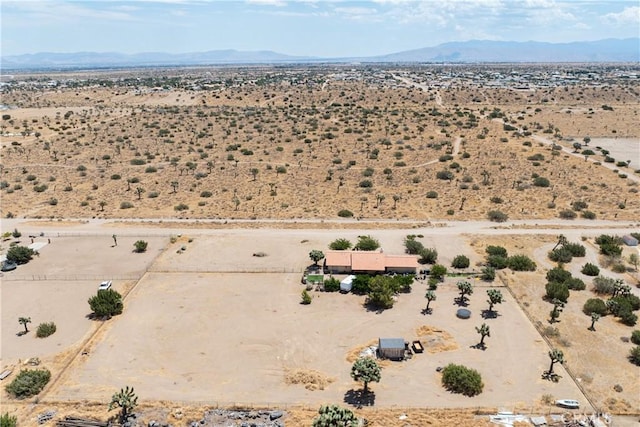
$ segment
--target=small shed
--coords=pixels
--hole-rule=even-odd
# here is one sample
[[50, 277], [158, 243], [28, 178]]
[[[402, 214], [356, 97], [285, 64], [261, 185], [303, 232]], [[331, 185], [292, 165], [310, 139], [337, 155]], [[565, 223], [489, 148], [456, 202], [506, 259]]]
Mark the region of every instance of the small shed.
[[352, 288], [352, 283], [356, 276], [352, 275], [350, 275], [341, 281], [340, 286], [340, 291], [343, 292], [350, 292]]
[[638, 246], [638, 239], [630, 235], [624, 235], [622, 238], [623, 242], [628, 246]]
[[403, 338], [379, 338], [378, 354], [380, 358], [383, 358], [395, 360], [404, 360], [405, 356], [405, 342]]

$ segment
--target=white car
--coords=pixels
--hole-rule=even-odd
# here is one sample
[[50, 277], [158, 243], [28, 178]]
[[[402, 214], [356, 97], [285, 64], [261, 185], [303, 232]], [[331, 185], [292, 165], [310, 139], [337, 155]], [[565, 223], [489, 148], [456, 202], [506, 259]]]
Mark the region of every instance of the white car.
[[110, 279], [109, 281], [105, 281], [101, 282], [98, 288], [98, 290], [106, 290], [110, 289], [112, 285], [112, 281]]

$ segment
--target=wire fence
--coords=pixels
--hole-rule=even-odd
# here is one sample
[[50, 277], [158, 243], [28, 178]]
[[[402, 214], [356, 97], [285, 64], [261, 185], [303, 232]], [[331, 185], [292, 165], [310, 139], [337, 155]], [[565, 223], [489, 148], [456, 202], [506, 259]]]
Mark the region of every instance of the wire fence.
[[138, 280], [142, 277], [142, 273], [138, 274], [120, 275], [105, 277], [104, 275], [88, 274], [65, 275], [55, 274], [42, 274], [22, 275], [4, 274], [1, 279], [6, 282], [11, 281], [102, 281], [106, 279], [115, 280], [122, 280], [126, 281], [131, 280]]

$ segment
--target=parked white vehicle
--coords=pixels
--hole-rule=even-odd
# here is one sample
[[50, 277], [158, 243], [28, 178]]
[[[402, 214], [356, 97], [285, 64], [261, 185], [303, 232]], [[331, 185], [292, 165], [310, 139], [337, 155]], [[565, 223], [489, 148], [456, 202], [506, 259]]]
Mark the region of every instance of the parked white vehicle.
[[98, 288], [98, 290], [106, 290], [110, 289], [112, 285], [112, 281], [110, 279], [109, 281], [105, 281], [101, 282]]
[[577, 400], [567, 399], [564, 399], [560, 400], [556, 400], [556, 405], [560, 407], [571, 409], [579, 409], [580, 406], [578, 401]]

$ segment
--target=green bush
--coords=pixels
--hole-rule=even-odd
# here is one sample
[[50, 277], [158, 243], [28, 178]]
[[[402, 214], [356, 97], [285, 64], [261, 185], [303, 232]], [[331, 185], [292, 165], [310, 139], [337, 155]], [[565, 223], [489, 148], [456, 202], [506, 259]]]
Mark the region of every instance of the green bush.
[[394, 301], [393, 297], [395, 293], [394, 285], [391, 277], [387, 276], [376, 276], [370, 279], [369, 285], [370, 289], [367, 299], [367, 304], [375, 308], [384, 309], [388, 309], [393, 307], [395, 301]]
[[438, 197], [438, 193], [434, 191], [430, 191], [426, 193], [426, 198], [432, 199], [436, 199]]
[[589, 276], [598, 276], [600, 272], [600, 268], [595, 265], [591, 263], [587, 263], [581, 268], [581, 273], [586, 275]]
[[337, 279], [332, 277], [330, 278], [325, 280], [324, 283], [324, 290], [327, 292], [336, 292], [340, 290], [340, 281]]
[[419, 263], [424, 264], [433, 264], [437, 262], [438, 254], [437, 250], [434, 248], [423, 248], [423, 250], [421, 250], [419, 254], [420, 256]]
[[551, 251], [548, 254], [549, 259], [555, 262], [562, 263], [567, 263], [571, 262], [572, 258], [572, 254], [569, 251], [562, 247]]
[[30, 248], [23, 246], [13, 246], [7, 251], [6, 256], [7, 261], [13, 262], [17, 264], [26, 264], [32, 259], [35, 252]]
[[638, 366], [640, 366], [640, 345], [638, 345], [630, 350], [629, 355], [629, 360], [634, 364]]
[[301, 302], [304, 306], [305, 305], [311, 304], [312, 300], [312, 296], [307, 292], [309, 291], [303, 290], [301, 294]]
[[508, 256], [507, 251], [504, 247], [500, 246], [490, 246], [492, 245], [488, 246], [487, 247], [485, 251], [490, 256], [499, 256], [505, 258], [509, 257]]
[[204, 198], [208, 198], [212, 197], [213, 193], [210, 191], [203, 191], [200, 193], [200, 197]]
[[45, 369], [40, 369], [34, 370], [26, 369], [21, 371], [15, 379], [6, 387], [6, 391], [15, 398], [22, 399], [37, 395], [44, 388], [51, 378], [51, 374], [49, 370]]
[[547, 178], [541, 177], [536, 177], [535, 179], [534, 177], [533, 185], [537, 187], [541, 187], [545, 188], [550, 186], [550, 182]]
[[564, 282], [570, 290], [580, 291], [586, 289], [586, 285], [585, 284], [581, 279], [573, 277], [570, 277], [569, 279]]
[[587, 210], [583, 211], [582, 210], [581, 216], [582, 218], [592, 220], [596, 219], [596, 215], [594, 212]]
[[97, 317], [110, 317], [114, 315], [121, 314], [123, 310], [122, 296], [116, 291], [112, 289], [105, 290], [99, 290], [96, 295], [89, 298], [88, 302], [93, 313]]
[[146, 251], [148, 246], [148, 242], [141, 240], [139, 240], [134, 243], [134, 252], [138, 253], [142, 253]]
[[550, 282], [564, 283], [565, 282], [572, 277], [570, 272], [561, 267], [555, 267], [547, 272], [546, 277], [547, 281]]
[[447, 269], [444, 265], [436, 264], [431, 267], [430, 273], [430, 277], [440, 280], [442, 280], [446, 274], [447, 273]]
[[480, 394], [483, 390], [484, 385], [481, 376], [478, 371], [461, 365], [449, 364], [442, 371], [442, 384], [450, 392], [462, 394], [466, 396], [474, 396]]
[[37, 328], [36, 335], [39, 338], [44, 338], [49, 336], [56, 332], [57, 328], [54, 322], [49, 322], [47, 323], [43, 323], [39, 324]]
[[594, 291], [599, 294], [613, 294], [616, 282], [616, 280], [612, 278], [603, 276], [597, 276], [593, 281]]
[[487, 265], [495, 269], [500, 270], [506, 268], [508, 265], [508, 258], [502, 256], [496, 255], [490, 255], [487, 259]]
[[556, 299], [566, 303], [569, 297], [569, 289], [567, 285], [563, 283], [548, 282], [545, 287], [547, 300], [552, 301]]
[[379, 248], [380, 244], [378, 240], [367, 235], [368, 236], [358, 236], [358, 241], [354, 247], [355, 250], [366, 251], [373, 251]]
[[134, 207], [134, 205], [130, 202], [121, 202], [120, 207], [120, 209], [129, 209]]
[[567, 209], [560, 211], [558, 215], [560, 219], [566, 219], [571, 220], [576, 218], [577, 217], [577, 213], [575, 211]]
[[354, 215], [352, 211], [345, 209], [343, 209], [339, 211], [337, 215], [340, 217], [347, 218], [353, 217]]
[[404, 242], [405, 248], [405, 252], [408, 254], [418, 254], [425, 249], [422, 243], [414, 238], [416, 237], [411, 235], [406, 237], [405, 236]]
[[481, 271], [481, 277], [480, 275], [481, 280], [485, 281], [490, 282], [495, 280], [496, 272], [495, 268], [494, 268], [490, 266], [485, 266]]
[[464, 255], [458, 255], [453, 259], [452, 263], [452, 267], [457, 269], [461, 269], [468, 268], [470, 264], [470, 262], [469, 258]]
[[352, 287], [351, 292], [355, 294], [362, 295], [368, 294], [370, 292], [370, 288], [369, 283], [370, 285], [371, 276], [367, 275], [356, 275], [355, 279], [352, 282]]
[[508, 215], [498, 210], [492, 210], [487, 213], [487, 217], [490, 221], [495, 222], [506, 222], [508, 219]]
[[9, 413], [7, 412], [1, 415], [0, 416], [0, 427], [16, 427], [17, 425], [17, 417], [15, 416], [9, 415]]
[[340, 238], [335, 240], [329, 244], [329, 248], [332, 250], [346, 250], [350, 249], [352, 245], [350, 241], [346, 239], [342, 238]]
[[568, 243], [564, 245], [563, 244], [562, 248], [570, 252], [573, 257], [584, 257], [586, 254], [586, 248], [582, 245], [578, 243]]
[[454, 176], [453, 172], [446, 170], [441, 170], [443, 171], [438, 171], [436, 175], [437, 178], [443, 180], [452, 180]]
[[180, 212], [180, 211], [184, 211], [189, 209], [189, 206], [183, 203], [177, 204], [179, 205], [174, 206], [174, 210]]
[[630, 339], [633, 344], [640, 345], [640, 330], [634, 330], [631, 335], [631, 337]]
[[528, 257], [524, 255], [514, 255], [507, 258], [507, 264], [510, 269], [514, 271], [536, 271], [536, 266], [535, 262]]
[[582, 312], [587, 315], [591, 315], [592, 313], [596, 313], [600, 315], [600, 316], [604, 316], [608, 313], [608, 309], [605, 302], [601, 299], [597, 298], [592, 298], [587, 300], [583, 306]]
[[629, 311], [624, 311], [619, 317], [622, 323], [628, 326], [635, 326], [637, 323], [638, 317], [636, 314]]

